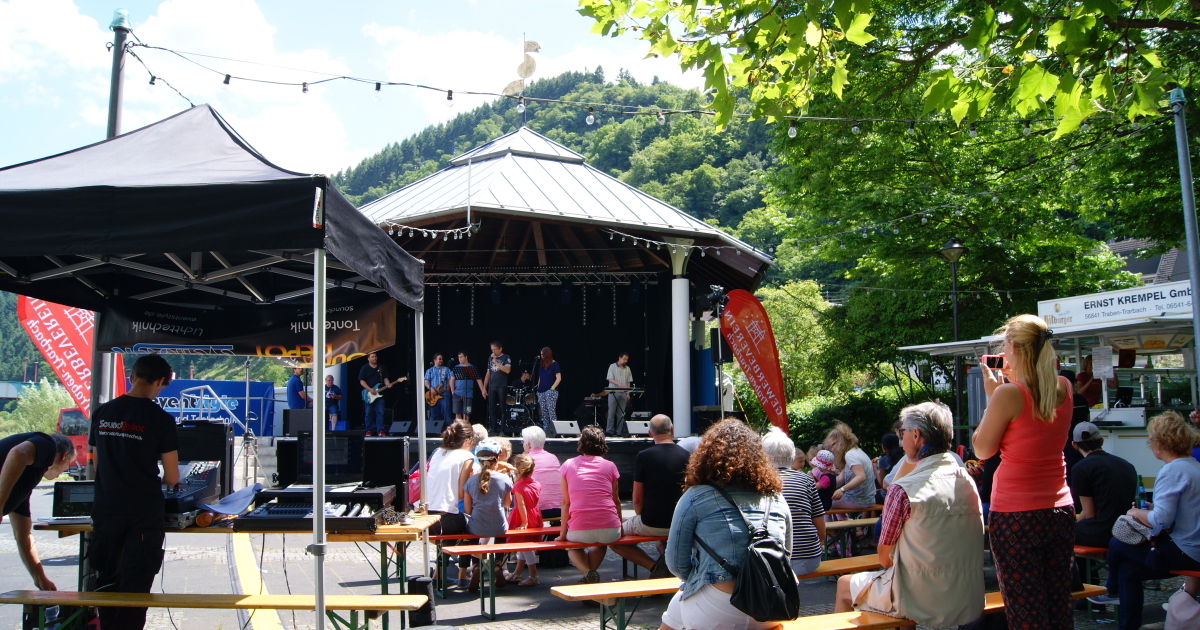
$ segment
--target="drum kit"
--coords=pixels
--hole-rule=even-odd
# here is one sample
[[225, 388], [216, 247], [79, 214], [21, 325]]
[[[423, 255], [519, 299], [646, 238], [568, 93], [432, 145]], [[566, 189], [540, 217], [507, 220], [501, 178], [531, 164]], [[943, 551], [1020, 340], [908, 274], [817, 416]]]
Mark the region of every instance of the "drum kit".
[[525, 427], [537, 425], [539, 416], [536, 389], [532, 387], [510, 386], [505, 401], [505, 413], [503, 417], [504, 426], [500, 427], [502, 435], [518, 436]]

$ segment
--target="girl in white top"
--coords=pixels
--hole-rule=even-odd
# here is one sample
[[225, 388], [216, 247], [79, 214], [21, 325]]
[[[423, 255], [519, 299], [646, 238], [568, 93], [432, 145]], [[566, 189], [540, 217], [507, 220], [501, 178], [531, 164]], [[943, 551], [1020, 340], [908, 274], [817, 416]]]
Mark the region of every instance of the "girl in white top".
[[836, 466], [841, 472], [841, 485], [833, 494], [833, 508], [849, 509], [870, 507], [875, 504], [875, 494], [876, 486], [873, 465], [869, 456], [858, 447], [858, 439], [848, 425], [839, 421], [826, 437], [825, 447], [834, 453]]
[[[463, 484], [471, 476], [474, 460], [471, 450], [472, 444], [472, 430], [467, 426], [456, 420], [442, 431], [442, 446], [431, 457], [427, 468], [426, 493], [430, 513], [441, 515], [440, 521], [430, 528], [430, 534], [460, 534], [466, 532], [466, 521], [459, 509], [459, 502], [463, 496]], [[467, 569], [470, 565], [470, 556], [461, 556], [459, 561], [458, 584], [464, 588], [468, 585]]]

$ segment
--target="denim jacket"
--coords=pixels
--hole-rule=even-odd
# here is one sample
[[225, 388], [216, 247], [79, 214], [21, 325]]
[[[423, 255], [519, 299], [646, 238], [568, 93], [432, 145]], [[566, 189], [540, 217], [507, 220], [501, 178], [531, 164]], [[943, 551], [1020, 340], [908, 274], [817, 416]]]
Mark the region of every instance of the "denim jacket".
[[[684, 600], [705, 584], [713, 584], [735, 579], [694, 540], [698, 536], [733, 567], [740, 568], [749, 540], [746, 524], [737, 512], [719, 492], [710, 486], [693, 486], [686, 491], [677, 504], [672, 521], [665, 555], [668, 568], [684, 581], [679, 595]], [[776, 494], [771, 504], [767, 528], [770, 535], [778, 541], [791, 554], [792, 527], [790, 510], [782, 494]], [[732, 487], [727, 489], [745, 516], [756, 526], [761, 523], [771, 497]]]

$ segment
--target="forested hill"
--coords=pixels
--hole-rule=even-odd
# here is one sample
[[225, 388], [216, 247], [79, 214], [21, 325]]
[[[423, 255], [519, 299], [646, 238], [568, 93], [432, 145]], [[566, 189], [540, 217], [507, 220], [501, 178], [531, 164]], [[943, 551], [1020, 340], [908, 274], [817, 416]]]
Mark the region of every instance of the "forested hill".
[[[584, 155], [589, 164], [703, 219], [714, 220], [723, 227], [736, 228], [744, 213], [763, 206], [761, 177], [768, 164], [769, 128], [760, 121], [749, 123], [737, 118], [725, 131], [717, 133], [709, 116], [673, 115], [660, 125], [654, 115], [631, 116], [597, 113], [594, 125], [586, 124], [586, 111], [574, 106], [528, 102], [524, 115], [517, 112], [514, 99], [499, 99], [389, 146], [335, 177], [339, 188], [358, 206], [446, 167], [453, 156], [518, 128], [524, 116], [526, 126]], [[622, 70], [614, 82], [606, 82], [602, 68], [591, 72], [571, 72], [531, 83], [524, 95], [531, 97], [638, 107], [648, 111], [702, 108], [708, 98], [697, 92], [657, 81], [642, 85]]]

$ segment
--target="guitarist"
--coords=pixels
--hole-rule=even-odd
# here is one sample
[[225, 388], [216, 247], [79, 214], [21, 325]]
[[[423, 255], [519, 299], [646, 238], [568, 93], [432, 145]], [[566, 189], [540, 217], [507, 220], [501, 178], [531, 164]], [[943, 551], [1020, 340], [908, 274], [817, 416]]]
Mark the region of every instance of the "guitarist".
[[368, 364], [363, 366], [359, 373], [359, 382], [366, 392], [373, 396], [380, 396], [372, 402], [364, 402], [364, 427], [366, 436], [387, 436], [387, 431], [384, 422], [384, 406], [385, 402], [382, 396], [382, 391], [391, 387], [393, 383], [388, 377], [386, 368], [378, 364], [378, 355], [373, 352], [368, 355]]
[[444, 359], [441, 353], [433, 355], [433, 366], [426, 370], [424, 376], [425, 396], [429, 411], [429, 420], [449, 423], [451, 414], [450, 385], [452, 374], [449, 368], [443, 365]]

